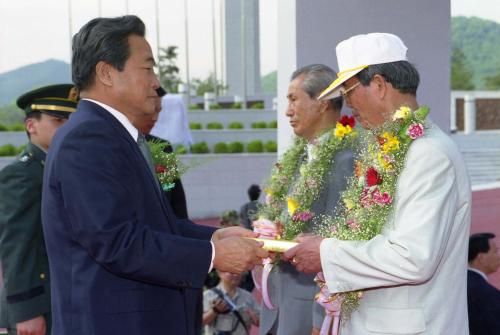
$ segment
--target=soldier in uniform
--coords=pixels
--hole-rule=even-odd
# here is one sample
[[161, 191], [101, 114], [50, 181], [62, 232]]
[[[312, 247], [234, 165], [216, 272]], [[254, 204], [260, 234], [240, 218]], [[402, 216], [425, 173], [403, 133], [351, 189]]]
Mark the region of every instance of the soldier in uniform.
[[23, 153], [13, 162], [0, 171], [0, 259], [2, 267], [4, 286], [0, 296], [0, 320], [4, 321], [0, 326], [6, 327], [9, 334], [23, 334], [37, 335], [50, 334], [51, 316], [49, 267], [42, 229], [41, 214], [41, 206], [42, 184], [45, 156], [56, 130], [65, 123], [71, 113], [76, 110], [77, 94], [72, 84], [62, 84], [43, 87], [24, 94], [17, 101], [17, 105], [26, 112], [25, 126], [29, 140]]

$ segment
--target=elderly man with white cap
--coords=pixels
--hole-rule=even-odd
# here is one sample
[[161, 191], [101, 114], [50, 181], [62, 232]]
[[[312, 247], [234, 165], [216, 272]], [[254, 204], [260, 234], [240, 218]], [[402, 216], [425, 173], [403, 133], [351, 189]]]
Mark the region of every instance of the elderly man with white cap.
[[[360, 241], [315, 236], [303, 238], [298, 246], [287, 251], [283, 257], [292, 261], [298, 270], [307, 273], [322, 272], [329, 292], [363, 291], [358, 307], [343, 324], [341, 335], [386, 334], [468, 334], [466, 290], [467, 260], [467, 243], [469, 234], [471, 197], [469, 180], [463, 159], [453, 142], [427, 117], [420, 132], [405, 129], [409, 143], [394, 183], [394, 195], [385, 198], [392, 209], [384, 218], [380, 232], [369, 239]], [[419, 76], [417, 70], [408, 61], [406, 55], [407, 48], [399, 37], [385, 33], [372, 33], [352, 37], [339, 43], [336, 49], [339, 68], [338, 78], [320, 95], [320, 99], [327, 99], [341, 94], [364, 129], [375, 131], [408, 113], [412, 114], [425, 109], [419, 107], [416, 98]], [[372, 192], [383, 182], [377, 175], [365, 190]], [[369, 198], [372, 207], [382, 206], [383, 196], [379, 193], [377, 198]], [[360, 204], [355, 208], [368, 207], [366, 193]], [[388, 139], [381, 138], [370, 145], [376, 147]], [[363, 229], [362, 224], [355, 224], [352, 229]], [[367, 180], [360, 178], [361, 184]]]

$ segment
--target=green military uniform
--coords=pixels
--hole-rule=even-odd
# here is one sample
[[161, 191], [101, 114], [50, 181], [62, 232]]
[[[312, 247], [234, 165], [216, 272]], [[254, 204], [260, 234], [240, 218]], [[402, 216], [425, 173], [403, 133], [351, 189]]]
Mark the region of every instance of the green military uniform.
[[[7, 327], [10, 334], [17, 334], [15, 327], [18, 322], [29, 320], [42, 315], [46, 318], [47, 334], [50, 334], [51, 319], [50, 314], [51, 307], [50, 294], [50, 274], [41, 221], [41, 204], [44, 163], [46, 154], [41, 148], [30, 142], [22, 154], [0, 172], [0, 260], [2, 267], [4, 285], [0, 295], [0, 327]], [[67, 118], [71, 112], [76, 109], [76, 95], [71, 84], [44, 87], [27, 93], [19, 98], [17, 102], [18, 106], [26, 111], [28, 117], [35, 112], [45, 113], [56, 117]]]
[[46, 152], [29, 142], [25, 151], [11, 164], [5, 167], [0, 173], [0, 223], [1, 227], [0, 244], [0, 258], [2, 262], [4, 285], [1, 296], [1, 307], [2, 319], [7, 322], [8, 328], [14, 328], [17, 322], [28, 320], [40, 315], [48, 315], [50, 311], [50, 287], [48, 262], [42, 230], [41, 215], [41, 200], [43, 173], [43, 166]]

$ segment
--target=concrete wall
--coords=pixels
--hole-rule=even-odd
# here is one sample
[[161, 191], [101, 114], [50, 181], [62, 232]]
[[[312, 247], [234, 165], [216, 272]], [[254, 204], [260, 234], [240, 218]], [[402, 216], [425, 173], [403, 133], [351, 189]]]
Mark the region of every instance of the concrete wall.
[[[192, 219], [219, 217], [223, 211], [233, 209], [239, 211], [241, 205], [248, 201], [247, 190], [251, 184], [258, 184], [262, 186], [269, 176], [272, 167], [276, 161], [276, 154], [268, 153], [261, 154], [218, 154], [184, 155], [180, 156], [181, 162], [192, 167], [181, 177], [185, 189], [189, 214]], [[14, 157], [0, 157], [0, 170], [14, 159]]]
[[187, 113], [189, 122], [196, 122], [204, 125], [210, 122], [217, 122], [222, 123], [225, 127], [232, 122], [239, 122], [243, 124], [245, 128], [251, 128], [251, 123], [262, 121], [269, 122], [277, 119], [276, 115], [276, 111], [269, 109], [266, 110], [262, 109], [256, 109], [252, 110], [217, 110], [205, 111], [191, 110]]
[[186, 194], [189, 216], [193, 219], [202, 218], [219, 217], [223, 211], [233, 209], [238, 211], [243, 204], [248, 201], [247, 190], [251, 184], [258, 184], [262, 186], [264, 182], [269, 176], [272, 167], [276, 160], [276, 154], [243, 154], [239, 155], [223, 154], [216, 155], [198, 155], [180, 156], [182, 161], [187, 165], [191, 164], [197, 166], [188, 170], [182, 179]]
[[264, 143], [268, 141], [276, 141], [276, 129], [241, 129], [237, 130], [223, 129], [218, 130], [192, 130], [191, 133], [195, 144], [196, 143], [205, 141], [210, 148], [218, 142], [233, 142], [238, 141], [245, 144], [251, 141], [258, 140], [262, 141]]
[[[323, 63], [336, 68], [337, 64], [335, 50], [337, 43], [353, 35], [372, 32], [389, 32], [400, 36], [408, 48], [408, 58], [419, 70], [421, 77], [421, 84], [417, 93], [419, 103], [431, 106], [432, 119], [445, 130], [449, 130], [450, 90], [450, 51], [451, 45], [450, 22], [450, 0], [439, 1], [431, 0], [409, 1], [381, 0], [374, 1], [358, 0], [334, 0], [288, 1], [284, 0], [279, 3], [287, 7], [283, 10], [278, 11], [278, 33], [279, 49], [283, 48], [284, 52], [278, 51], [278, 97], [286, 96], [287, 81], [282, 79], [288, 77], [298, 67], [313, 63]], [[292, 133], [286, 122], [284, 127], [279, 127], [279, 142], [290, 137], [280, 132]], [[278, 110], [283, 111], [287, 103], [283, 98], [278, 100]], [[279, 143], [280, 150], [288, 144]], [[295, 38], [291, 36], [295, 30]]]

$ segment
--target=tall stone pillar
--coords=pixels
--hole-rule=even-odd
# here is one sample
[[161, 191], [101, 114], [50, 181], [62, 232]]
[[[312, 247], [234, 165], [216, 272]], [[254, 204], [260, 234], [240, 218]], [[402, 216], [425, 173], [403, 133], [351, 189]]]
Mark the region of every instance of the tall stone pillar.
[[[225, 64], [226, 82], [228, 86], [227, 94], [243, 96], [243, 75], [245, 75], [246, 81], [246, 95], [252, 95], [260, 93], [260, 58], [259, 25], [259, 4], [258, 0], [244, 0], [245, 31], [242, 35], [242, 0], [225, 0], [225, 48], [226, 60]], [[245, 69], [243, 66], [242, 52], [245, 52]], [[242, 49], [242, 36], [244, 36], [244, 46]]]

